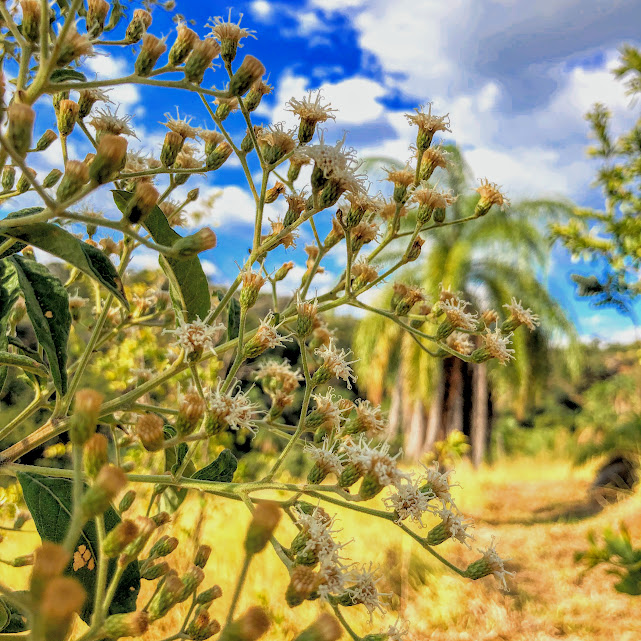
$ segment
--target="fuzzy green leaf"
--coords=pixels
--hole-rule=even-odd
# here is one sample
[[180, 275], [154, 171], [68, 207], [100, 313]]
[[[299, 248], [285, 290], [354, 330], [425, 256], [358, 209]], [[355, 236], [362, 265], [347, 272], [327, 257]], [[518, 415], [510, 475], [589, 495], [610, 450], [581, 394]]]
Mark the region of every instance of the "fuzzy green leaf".
[[[4, 599], [0, 598], [0, 601], [9, 614], [9, 618], [3, 627], [0, 628], [2, 632], [6, 634], [22, 632], [28, 630], [28, 623], [27, 619], [21, 611], [14, 605]], [[29, 594], [27, 591], [17, 591], [13, 593], [16, 597], [23, 598], [28, 598]]]
[[193, 479], [210, 481], [225, 482], [231, 482], [238, 465], [238, 461], [232, 452], [228, 449], [224, 449], [217, 458], [205, 467], [199, 470], [193, 475]]
[[44, 265], [15, 255], [9, 259], [16, 271], [21, 290], [25, 300], [26, 309], [39, 343], [45, 351], [54, 384], [59, 393], [66, 394], [67, 384], [67, 345], [71, 323], [68, 295], [62, 284]]
[[50, 77], [50, 83], [61, 83], [71, 81], [79, 81], [84, 82], [87, 80], [85, 75], [79, 71], [72, 69], [58, 69], [53, 71]]
[[[8, 261], [4, 260], [0, 260], [0, 350], [6, 351], [8, 346], [8, 338], [7, 334], [8, 330], [9, 320], [13, 307], [19, 295], [19, 285], [16, 272]], [[7, 376], [8, 369], [6, 365], [0, 365], [0, 391], [2, 388]]]
[[[181, 259], [159, 255], [159, 262], [170, 283], [172, 299], [177, 316], [191, 322], [197, 318], [204, 319], [210, 310], [210, 302], [209, 285], [198, 256]], [[172, 246], [182, 238], [177, 232], [172, 229], [161, 209], [157, 205], [144, 220], [143, 225], [149, 232], [156, 243], [166, 246]], [[124, 213], [132, 194], [126, 191], [113, 190], [114, 201], [119, 210]]]
[[[72, 483], [69, 479], [53, 478], [18, 472], [17, 476], [22, 488], [24, 499], [34, 521], [34, 525], [42, 539], [56, 543], [63, 543], [71, 520], [73, 508]], [[78, 580], [86, 590], [88, 598], [81, 616], [85, 622], [89, 622], [91, 618], [97, 578], [98, 539], [94, 522], [89, 520], [83, 527], [74, 556], [67, 569], [66, 573]], [[130, 612], [135, 610], [140, 584], [138, 561], [134, 561], [127, 566], [119, 582], [109, 612], [115, 614]], [[109, 532], [120, 522], [120, 518], [114, 509], [110, 508], [104, 513], [105, 531]], [[117, 567], [117, 559], [110, 559], [107, 574], [109, 583]]]
[[[12, 227], [5, 232], [6, 236], [13, 238], [20, 241], [7, 251], [13, 253], [28, 245], [35, 246], [69, 263], [91, 278], [97, 281], [110, 292], [128, 309], [128, 304], [121, 281], [113, 265], [103, 252], [88, 244], [81, 241], [60, 226], [49, 223], [38, 223], [29, 225]], [[14, 218], [17, 214], [28, 215], [23, 212], [34, 213], [38, 212], [23, 210], [12, 215]]]
[[0, 350], [0, 367], [10, 366], [36, 374], [42, 377], [48, 377], [48, 372], [45, 366], [37, 361], [27, 356], [19, 354], [11, 353], [6, 351]]

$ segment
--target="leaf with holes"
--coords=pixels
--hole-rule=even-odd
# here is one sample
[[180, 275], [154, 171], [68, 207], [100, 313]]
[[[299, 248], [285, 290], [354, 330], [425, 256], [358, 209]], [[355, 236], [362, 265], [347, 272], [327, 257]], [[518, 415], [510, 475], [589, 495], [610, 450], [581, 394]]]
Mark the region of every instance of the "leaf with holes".
[[[42, 539], [56, 543], [63, 543], [69, 526], [73, 509], [72, 483], [69, 479], [53, 478], [18, 472], [17, 476], [22, 488], [24, 499], [30, 512], [37, 530]], [[84, 621], [88, 623], [91, 618], [96, 587], [98, 539], [94, 522], [89, 520], [83, 527], [75, 552], [66, 573], [77, 579], [85, 588], [88, 598], [81, 615]], [[118, 584], [109, 612], [115, 614], [130, 612], [135, 610], [140, 584], [138, 561], [134, 561], [127, 566]], [[104, 514], [105, 531], [109, 532], [120, 522], [120, 518], [114, 509], [110, 508]], [[117, 568], [117, 559], [111, 559], [108, 564], [107, 581], [109, 582]]]
[[[9, 237], [19, 241], [7, 251], [13, 253], [20, 250], [27, 245], [31, 245], [63, 260], [78, 269], [90, 278], [97, 281], [111, 293], [128, 309], [128, 304], [122, 283], [114, 266], [102, 251], [80, 240], [60, 226], [49, 223], [37, 223], [29, 225], [11, 227], [5, 231], [5, 237]], [[35, 213], [28, 210], [23, 210], [10, 216], [16, 218], [18, 214], [29, 215], [22, 212]]]
[[[177, 316], [184, 317], [186, 312], [186, 321], [192, 321], [198, 318], [205, 319], [210, 309], [210, 298], [208, 281], [201, 264], [197, 256], [179, 259], [160, 255], [159, 262], [170, 283], [172, 300]], [[143, 225], [149, 232], [156, 243], [166, 246], [172, 246], [182, 237], [172, 229], [161, 209], [157, 205], [144, 220]], [[126, 191], [114, 190], [113, 195], [116, 206], [124, 213], [132, 194]]]
[[25, 300], [26, 310], [39, 343], [46, 353], [53, 382], [58, 392], [64, 394], [67, 388], [67, 345], [71, 322], [68, 295], [61, 282], [43, 265], [16, 255], [9, 259], [16, 271], [21, 291]]

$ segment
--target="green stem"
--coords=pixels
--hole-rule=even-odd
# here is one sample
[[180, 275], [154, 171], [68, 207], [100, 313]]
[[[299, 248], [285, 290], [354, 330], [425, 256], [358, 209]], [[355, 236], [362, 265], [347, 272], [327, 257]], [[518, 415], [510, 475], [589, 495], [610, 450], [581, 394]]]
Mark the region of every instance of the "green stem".
[[244, 557], [242, 566], [239, 574], [237, 580], [232, 598], [227, 615], [226, 619], [225, 628], [232, 622], [234, 612], [238, 603], [242, 588], [246, 579], [250, 564], [253, 556], [246, 552]]

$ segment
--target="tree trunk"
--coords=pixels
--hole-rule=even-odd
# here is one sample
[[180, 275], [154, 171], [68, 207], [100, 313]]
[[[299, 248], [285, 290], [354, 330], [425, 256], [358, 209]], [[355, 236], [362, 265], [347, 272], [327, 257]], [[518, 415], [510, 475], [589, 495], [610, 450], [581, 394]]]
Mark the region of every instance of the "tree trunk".
[[402, 416], [402, 391], [403, 385], [402, 378], [399, 374], [393, 389], [390, 408], [388, 416], [388, 427], [386, 435], [388, 439], [392, 439], [400, 432]]
[[413, 402], [411, 419], [405, 435], [405, 453], [408, 458], [412, 460], [417, 460], [423, 452], [423, 445], [425, 438], [425, 415], [423, 405], [421, 399], [417, 399]]
[[485, 362], [474, 366], [473, 379], [473, 409], [471, 439], [471, 445], [472, 463], [477, 468], [484, 460], [488, 437], [488, 388], [487, 365]]
[[444, 392], [445, 386], [443, 373], [440, 374], [438, 384], [433, 392], [427, 421], [427, 425], [425, 441], [423, 444], [423, 451], [430, 451], [433, 447], [438, 438], [442, 425]]
[[454, 358], [451, 364], [449, 379], [449, 387], [447, 395], [446, 413], [445, 430], [447, 438], [454, 430], [463, 431], [463, 400], [462, 393], [463, 383], [462, 362], [459, 358]]

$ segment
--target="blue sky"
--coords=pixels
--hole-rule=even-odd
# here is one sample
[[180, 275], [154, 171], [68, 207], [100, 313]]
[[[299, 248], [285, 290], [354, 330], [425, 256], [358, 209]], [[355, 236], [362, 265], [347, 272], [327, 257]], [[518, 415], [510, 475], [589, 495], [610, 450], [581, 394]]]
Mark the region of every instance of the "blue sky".
[[[430, 0], [316, 0], [290, 1], [248, 0], [233, 4], [232, 19], [244, 14], [242, 25], [256, 31], [257, 39], [246, 39], [238, 57], [250, 52], [264, 63], [276, 92], [266, 97], [257, 114], [258, 123], [295, 122], [282, 105], [292, 97], [301, 98], [308, 89], [322, 88], [325, 99], [338, 109], [336, 124], [328, 127], [327, 138], [332, 142], [348, 130], [348, 142], [362, 156], [383, 155], [407, 161], [414, 134], [403, 115], [419, 104], [432, 100], [436, 114], [450, 112], [453, 133], [447, 138], [461, 146], [476, 178], [486, 177], [502, 185], [514, 201], [522, 197], [563, 196], [585, 205], [599, 205], [599, 196], [590, 187], [595, 167], [584, 157], [588, 131], [583, 115], [596, 100], [607, 103], [621, 127], [630, 126], [636, 112], [621, 86], [610, 74], [619, 44], [636, 41], [641, 20], [641, 4], [634, 0], [452, 0], [446, 3]], [[219, 236], [219, 246], [205, 257], [207, 269], [213, 280], [224, 281], [236, 274], [239, 248], [249, 243], [253, 204], [243, 185], [239, 164], [230, 162], [206, 181], [197, 177], [189, 186], [200, 186], [203, 201], [223, 190], [200, 223], [212, 225]], [[195, 125], [209, 124], [201, 103], [182, 94], [137, 87], [119, 87], [112, 92], [113, 100], [122, 102], [121, 113], [131, 113], [142, 148], [157, 152], [165, 132], [158, 122], [179, 103], [181, 113], [193, 116]], [[550, 288], [577, 320], [581, 334], [612, 340], [631, 337], [631, 323], [614, 312], [593, 309], [575, 297], [569, 275], [572, 271], [589, 272], [592, 267], [573, 263], [562, 250], [554, 250], [549, 275]], [[229, 4], [178, 0], [177, 10], [196, 22], [193, 27], [202, 37], [208, 33], [204, 23], [212, 15], [227, 15]], [[125, 75], [134, 64], [131, 50], [119, 50], [88, 61], [97, 77]], [[150, 32], [173, 39], [171, 16], [157, 9]], [[308, 232], [302, 232], [298, 250], [274, 257], [274, 267], [284, 260], [300, 260]], [[204, 86], [224, 85], [223, 71], [207, 75]], [[233, 116], [228, 121], [232, 133], [242, 137], [244, 127]], [[268, 213], [272, 218], [283, 212], [280, 202]], [[332, 264], [320, 283], [332, 281]], [[139, 264], [156, 260], [151, 254], [143, 254]], [[78, 137], [76, 151], [80, 157], [84, 145]], [[53, 147], [48, 159], [59, 160]]]

